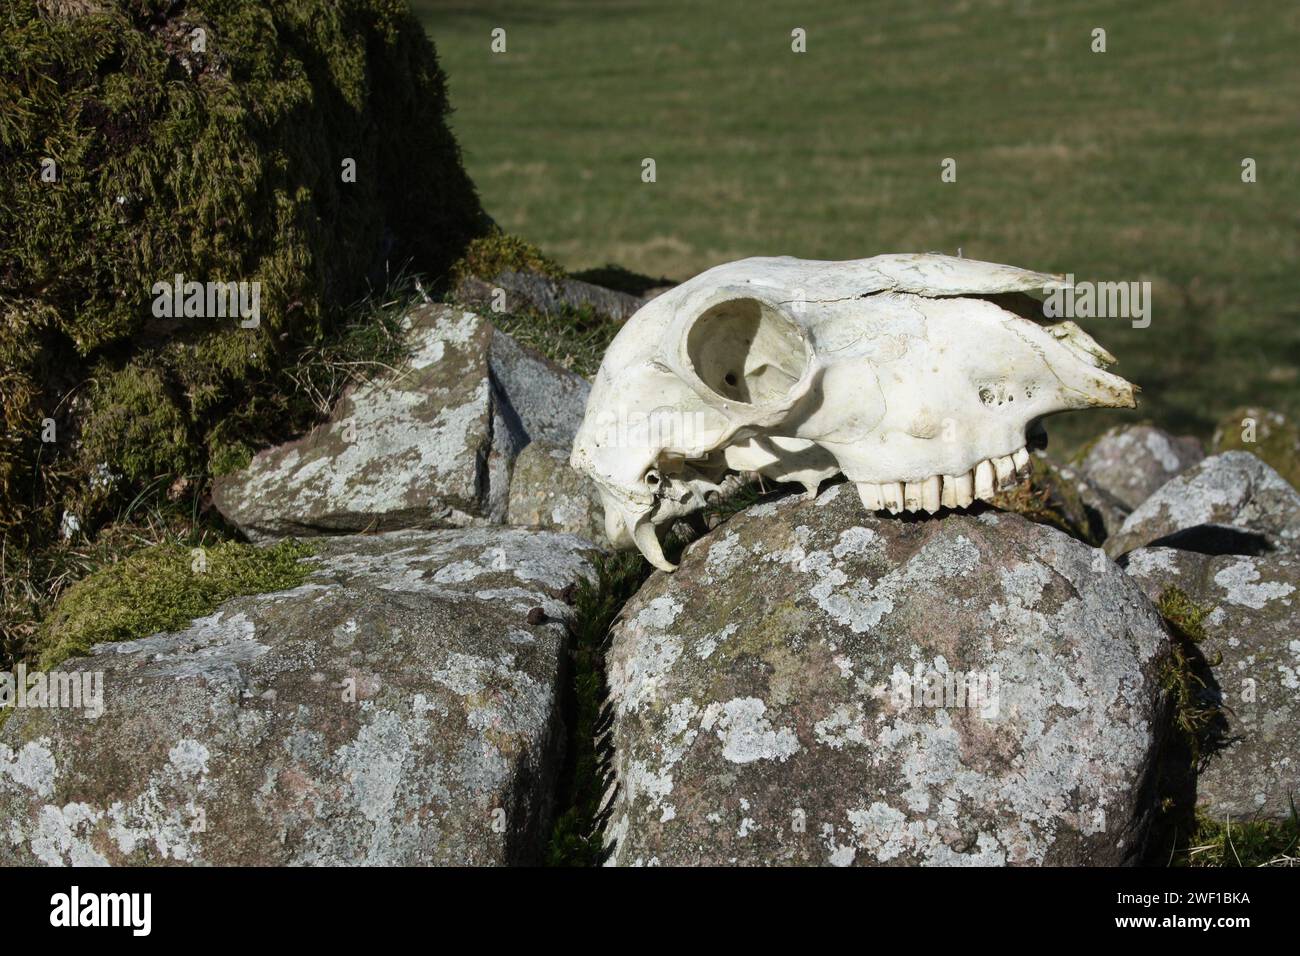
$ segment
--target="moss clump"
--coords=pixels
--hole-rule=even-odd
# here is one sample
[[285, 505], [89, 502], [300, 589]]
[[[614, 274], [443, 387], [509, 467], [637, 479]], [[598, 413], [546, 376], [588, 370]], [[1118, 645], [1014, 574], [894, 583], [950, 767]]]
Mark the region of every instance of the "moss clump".
[[1183, 590], [1175, 586], [1169, 586], [1162, 591], [1157, 606], [1160, 613], [1179, 633], [1194, 642], [1199, 642], [1205, 638], [1206, 634], [1203, 622], [1212, 610], [1201, 606], [1192, 601]]
[[[10, 547], [49, 536], [68, 500], [89, 486], [100, 466], [124, 479], [116, 494], [129, 497], [136, 481], [203, 465], [213, 432], [235, 411], [260, 414], [285, 436], [310, 423], [311, 403], [290, 407], [265, 397], [289, 384], [281, 373], [305, 347], [330, 340], [348, 303], [383, 279], [386, 262], [442, 278], [486, 222], [447, 125], [446, 83], [431, 45], [404, 0], [100, 0], [94, 3], [10, 3], [0, 19], [0, 528]], [[155, 315], [155, 283], [184, 280], [260, 283], [260, 325], [243, 329], [237, 317]], [[42, 441], [45, 419], [55, 420], [57, 439]]]
[[215, 434], [209, 438], [208, 452], [209, 470], [213, 476], [227, 475], [247, 467], [252, 461], [254, 450], [246, 443], [237, 439], [228, 439], [223, 435]]
[[290, 539], [267, 548], [227, 541], [208, 548], [189, 549], [176, 544], [158, 544], [95, 572], [68, 588], [44, 623], [38, 636], [39, 664], [46, 669], [73, 655], [84, 654], [96, 643], [136, 639], [157, 632], [181, 629], [194, 619], [211, 613], [224, 601], [232, 597], [297, 587], [304, 581], [311, 568], [302, 560], [315, 552], [309, 546]]
[[504, 271], [531, 272], [559, 279], [565, 275], [563, 268], [543, 254], [538, 247], [521, 238], [496, 230], [489, 234], [475, 239], [469, 243], [462, 258], [453, 266], [452, 273], [453, 284], [471, 276], [486, 281], [491, 281]]
[[125, 369], [92, 379], [88, 412], [82, 424], [82, 455], [86, 472], [98, 478], [92, 485], [104, 489], [121, 477], [136, 486], [147, 483], [162, 475], [180, 475], [195, 467], [197, 462], [185, 419], [158, 368], [144, 360], [129, 364]]
[[1211, 867], [1300, 866], [1300, 819], [1293, 800], [1290, 819], [1283, 821], [1255, 820], [1240, 821], [1218, 820], [1210, 817], [1202, 811], [1197, 811], [1194, 830], [1174, 858], [1174, 865]]
[[595, 866], [601, 863], [605, 854], [601, 838], [600, 800], [608, 784], [609, 741], [602, 731], [601, 713], [607, 698], [604, 662], [605, 646], [609, 630], [622, 608], [648, 576], [651, 569], [638, 553], [622, 552], [599, 557], [596, 562], [597, 581], [579, 583], [575, 597], [575, 639], [572, 654], [572, 691], [566, 702], [566, 725], [571, 729], [557, 804], [557, 814], [547, 849], [547, 863], [553, 866]]
[[1175, 724], [1190, 755], [1193, 766], [1198, 765], [1203, 755], [1211, 749], [1222, 726], [1222, 715], [1217, 694], [1212, 690], [1208, 666], [1196, 645], [1205, 638], [1204, 620], [1213, 609], [1198, 606], [1177, 586], [1164, 588], [1157, 603], [1157, 609], [1173, 631], [1170, 653], [1161, 676], [1162, 685], [1172, 695]]

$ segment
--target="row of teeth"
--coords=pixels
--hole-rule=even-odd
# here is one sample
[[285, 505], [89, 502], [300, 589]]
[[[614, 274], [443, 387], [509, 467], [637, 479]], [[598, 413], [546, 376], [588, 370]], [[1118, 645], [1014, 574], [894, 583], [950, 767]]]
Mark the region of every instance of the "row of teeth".
[[997, 492], [1009, 488], [1031, 473], [1030, 458], [1026, 448], [1022, 447], [1009, 455], [983, 460], [969, 471], [959, 476], [934, 476], [918, 481], [874, 483], [863, 482], [856, 484], [864, 506], [871, 511], [887, 510], [894, 515], [902, 511], [937, 513], [941, 507], [952, 508], [969, 506], [975, 499], [991, 500]]

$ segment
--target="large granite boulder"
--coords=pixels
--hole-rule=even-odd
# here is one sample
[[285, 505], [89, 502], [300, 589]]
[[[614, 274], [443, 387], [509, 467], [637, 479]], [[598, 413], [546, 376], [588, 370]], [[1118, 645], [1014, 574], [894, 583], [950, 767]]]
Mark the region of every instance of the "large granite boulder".
[[894, 519], [865, 513], [851, 486], [835, 485], [811, 502], [793, 497], [752, 507], [688, 548], [677, 573], [653, 575], [625, 608], [608, 653], [614, 776], [605, 835], [613, 864], [1117, 864], [1138, 858], [1148, 825], [1158, 741], [1167, 724], [1168, 706], [1159, 678], [1168, 654], [1168, 636], [1150, 600], [1103, 554], [1051, 528], [1002, 512]]
[[1290, 818], [1293, 797], [1300, 802], [1300, 555], [1282, 551], [1258, 555], [1212, 555], [1166, 548], [1142, 548], [1127, 555], [1127, 571], [1155, 602], [1174, 586], [1207, 613], [1201, 623], [1206, 635], [1198, 644], [1204, 664], [1201, 677], [1212, 702], [1222, 705], [1223, 726], [1213, 728], [1218, 746], [1205, 756], [1197, 777], [1197, 804], [1221, 821], [1225, 816], [1237, 821], [1261, 816], [1281, 820]]
[[1300, 493], [1264, 462], [1249, 452], [1234, 451], [1212, 456], [1166, 484], [1134, 510], [1116, 534], [1106, 540], [1104, 549], [1113, 557], [1152, 543], [1205, 552], [1239, 552], [1272, 548], [1293, 549], [1300, 545]]
[[103, 711], [16, 708], [0, 730], [0, 864], [368, 864], [397, 865], [530, 863], [539, 859], [564, 739], [560, 709], [571, 610], [563, 599], [569, 585], [592, 574], [590, 544], [571, 535], [477, 528], [321, 539], [308, 582], [293, 590], [233, 599], [184, 630], [95, 648], [89, 656], [70, 659], [57, 669], [68, 678], [101, 674]]
[[1107, 431], [1089, 448], [1079, 465], [1080, 474], [1092, 485], [1107, 493], [1129, 510], [1135, 508], [1169, 480], [1202, 460], [1205, 456], [1199, 441], [1191, 436], [1175, 437], [1151, 425], [1120, 425]]
[[374, 380], [347, 392], [326, 422], [298, 440], [259, 453], [247, 469], [214, 480], [213, 501], [224, 517], [252, 539], [355, 531], [464, 526], [505, 521], [511, 469], [517, 453], [534, 438], [570, 443], [584, 413], [589, 383], [518, 344], [478, 315], [443, 305], [427, 305], [408, 317], [413, 354], [401, 373]]

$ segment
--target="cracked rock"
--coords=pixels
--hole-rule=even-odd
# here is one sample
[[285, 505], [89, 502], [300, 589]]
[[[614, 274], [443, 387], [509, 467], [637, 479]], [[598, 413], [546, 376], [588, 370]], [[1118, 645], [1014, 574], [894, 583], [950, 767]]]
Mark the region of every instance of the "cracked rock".
[[[1214, 552], [1243, 550], [1244, 546], [1214, 543], [1214, 538], [1259, 538], [1263, 547], [1293, 550], [1300, 546], [1300, 494], [1273, 469], [1249, 452], [1231, 451], [1210, 457], [1167, 483], [1132, 512], [1116, 534], [1106, 540], [1104, 549], [1114, 558], [1140, 547], [1183, 539], [1183, 549]], [[1190, 539], [1211, 539], [1199, 545]]]
[[518, 344], [478, 315], [443, 305], [427, 305], [409, 316], [413, 356], [401, 371], [361, 385], [344, 395], [326, 422], [299, 439], [259, 453], [247, 469], [214, 480], [213, 501], [223, 516], [253, 540], [290, 535], [304, 536], [355, 531], [468, 526], [504, 522], [508, 505], [510, 476], [516, 454], [534, 438], [570, 443], [583, 414], [589, 387], [588, 382]]

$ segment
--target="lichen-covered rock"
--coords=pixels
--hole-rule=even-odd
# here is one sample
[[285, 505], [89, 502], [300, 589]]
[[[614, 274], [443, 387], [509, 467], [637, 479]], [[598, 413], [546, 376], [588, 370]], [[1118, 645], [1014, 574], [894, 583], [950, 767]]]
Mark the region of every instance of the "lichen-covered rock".
[[[466, 275], [455, 288], [456, 298], [477, 309], [490, 312], [498, 303], [503, 310], [510, 312], [534, 311], [550, 315], [572, 310], [589, 310], [596, 315], [624, 322], [644, 304], [641, 298], [569, 277], [552, 276], [526, 271], [503, 270], [490, 280]], [[504, 295], [498, 299], [498, 289]]]
[[1300, 556], [1283, 551], [1259, 555], [1211, 555], [1160, 547], [1139, 549], [1127, 555], [1127, 571], [1155, 602], [1169, 587], [1177, 587], [1199, 607], [1209, 612], [1201, 622], [1206, 636], [1198, 643], [1211, 674], [1208, 690], [1223, 706], [1224, 726], [1218, 748], [1207, 755], [1197, 777], [1197, 803], [1217, 819], [1229, 816], [1235, 821], [1262, 816], [1283, 820], [1290, 817], [1292, 795], [1300, 801]]
[[503, 412], [514, 420], [527, 441], [543, 441], [567, 447], [571, 445], [583, 418], [591, 386], [587, 380], [536, 352], [519, 344], [506, 333], [496, 330], [492, 336], [490, 354], [490, 370], [501, 399], [509, 407]]
[[504, 506], [509, 461], [521, 442], [505, 426], [498, 432], [487, 358], [494, 330], [489, 323], [471, 313], [429, 305], [411, 315], [413, 355], [400, 376], [369, 381], [342, 397], [328, 421], [298, 440], [259, 453], [247, 469], [214, 480], [213, 499], [221, 514], [251, 537], [460, 524], [493, 517], [494, 497]]
[[[1235, 451], [1212, 456], [1165, 484], [1131, 513], [1117, 533], [1106, 541], [1105, 550], [1113, 557], [1152, 543], [1188, 546], [1193, 534], [1230, 534], [1260, 538], [1262, 546], [1293, 549], [1300, 545], [1300, 494], [1274, 470], [1251, 453]], [[1217, 547], [1198, 545], [1191, 550], [1224, 550]]]
[[1175, 437], [1151, 425], [1120, 425], [1109, 430], [1090, 447], [1080, 463], [1080, 472], [1093, 485], [1109, 494], [1129, 510], [1135, 508], [1169, 480], [1205, 458], [1200, 442], [1191, 436]]
[[1295, 487], [1300, 488], [1300, 425], [1276, 411], [1254, 407], [1245, 407], [1226, 415], [1217, 426], [1211, 442], [1211, 450], [1215, 453], [1233, 450], [1249, 451], [1270, 465]]
[[182, 631], [98, 647], [59, 666], [64, 675], [102, 673], [102, 711], [16, 708], [0, 730], [0, 864], [367, 864], [400, 865], [515, 863], [537, 861], [563, 742], [560, 707], [569, 608], [561, 597], [566, 586], [592, 574], [589, 544], [573, 536], [508, 529], [477, 528], [323, 540], [310, 578], [294, 590], [233, 599]]
[[1169, 648], [1159, 615], [1135, 584], [1097, 551], [1051, 528], [1000, 512], [900, 519], [866, 514], [851, 486], [835, 485], [810, 502], [793, 497], [752, 507], [688, 548], [677, 573], [654, 575], [625, 608], [608, 653], [615, 783], [605, 836], [614, 864], [1112, 864], [1134, 859], [1145, 838], [1151, 773], [1168, 706], [1158, 678]]
[[1131, 510], [1109, 492], [1094, 483], [1070, 465], [1056, 465], [1057, 473], [1061, 482], [1073, 488], [1085, 517], [1092, 541], [1101, 542], [1117, 532]]
[[547, 529], [575, 533], [604, 546], [608, 544], [604, 526], [603, 509], [599, 494], [589, 479], [569, 466], [570, 446], [534, 440], [517, 457], [511, 480], [510, 499], [507, 520], [510, 525]]
[[370, 381], [344, 395], [328, 421], [300, 439], [259, 453], [247, 469], [214, 480], [213, 501], [224, 516], [252, 538], [351, 531], [460, 526], [505, 521], [510, 471], [516, 454], [534, 437], [570, 440], [582, 416], [589, 387], [585, 381], [521, 347], [477, 315], [444, 305], [429, 305], [410, 315], [413, 356], [400, 374]]

